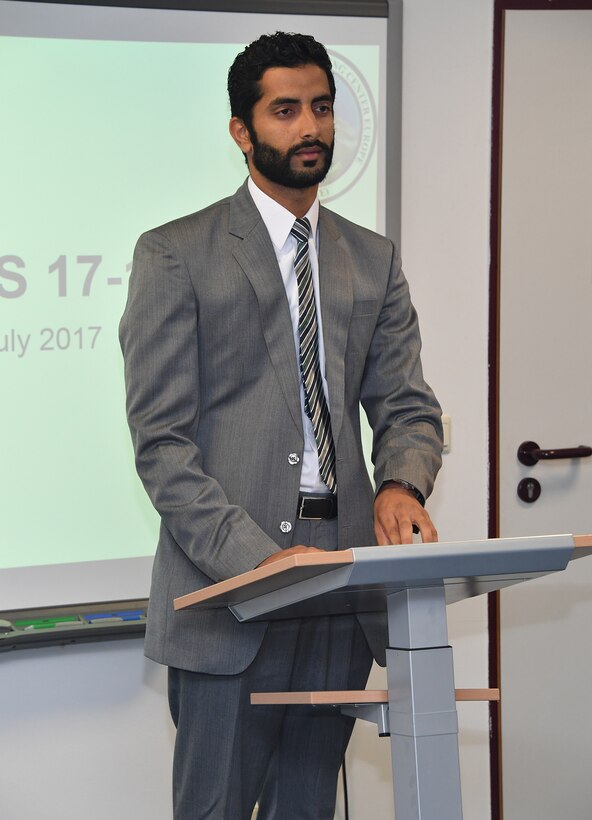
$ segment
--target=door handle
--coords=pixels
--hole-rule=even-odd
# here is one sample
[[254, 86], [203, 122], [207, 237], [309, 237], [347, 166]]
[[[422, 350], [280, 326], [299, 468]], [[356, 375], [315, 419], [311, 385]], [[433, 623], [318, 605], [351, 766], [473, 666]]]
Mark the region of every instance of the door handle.
[[570, 459], [588, 457], [592, 455], [592, 447], [581, 445], [573, 448], [555, 449], [540, 449], [537, 443], [530, 441], [521, 443], [518, 449], [517, 456], [520, 463], [529, 466], [535, 465], [540, 460]]

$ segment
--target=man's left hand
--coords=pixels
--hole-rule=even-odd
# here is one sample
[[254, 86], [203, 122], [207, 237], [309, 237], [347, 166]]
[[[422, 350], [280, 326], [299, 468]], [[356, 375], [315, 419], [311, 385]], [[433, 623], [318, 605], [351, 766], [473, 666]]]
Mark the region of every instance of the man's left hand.
[[438, 541], [438, 533], [428, 513], [421, 505], [412, 492], [400, 486], [394, 485], [389, 485], [382, 488], [377, 495], [374, 504], [374, 530], [378, 545], [382, 546], [396, 544], [412, 544], [413, 526], [416, 525], [424, 543]]

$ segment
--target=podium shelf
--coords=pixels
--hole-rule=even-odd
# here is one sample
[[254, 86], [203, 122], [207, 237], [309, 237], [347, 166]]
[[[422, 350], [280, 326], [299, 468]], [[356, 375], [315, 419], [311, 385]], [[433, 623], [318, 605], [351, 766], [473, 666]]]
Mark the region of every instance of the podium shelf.
[[[388, 690], [384, 690], [357, 690], [335, 691], [283, 692], [252, 693], [250, 699], [251, 705], [331, 705], [338, 706], [377, 703], [388, 703]], [[459, 688], [455, 690], [455, 701], [500, 701], [500, 690], [496, 688]]]

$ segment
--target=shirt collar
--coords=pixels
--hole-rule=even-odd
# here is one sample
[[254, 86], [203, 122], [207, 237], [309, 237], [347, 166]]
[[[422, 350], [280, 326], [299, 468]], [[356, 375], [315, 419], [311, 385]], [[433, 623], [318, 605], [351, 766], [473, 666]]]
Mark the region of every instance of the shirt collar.
[[[254, 182], [250, 176], [248, 182], [249, 191], [256, 206], [259, 211], [268, 231], [273, 244], [278, 250], [282, 249], [288, 240], [295, 218], [293, 214], [261, 190]], [[311, 225], [311, 237], [316, 238], [319, 213], [319, 200], [317, 196], [306, 215]]]

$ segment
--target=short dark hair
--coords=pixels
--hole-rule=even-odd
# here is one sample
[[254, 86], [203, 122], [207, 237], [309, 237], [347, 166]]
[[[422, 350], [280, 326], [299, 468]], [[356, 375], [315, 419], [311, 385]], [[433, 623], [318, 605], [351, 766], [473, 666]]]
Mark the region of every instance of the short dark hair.
[[311, 36], [294, 33], [277, 32], [270, 35], [263, 35], [246, 47], [235, 59], [228, 73], [228, 91], [232, 116], [241, 118], [250, 132], [252, 128], [252, 108], [262, 95], [259, 81], [266, 70], [272, 67], [296, 67], [309, 64], [317, 65], [326, 72], [332, 99], [335, 99], [335, 83], [332, 71], [332, 64], [325, 47]]

